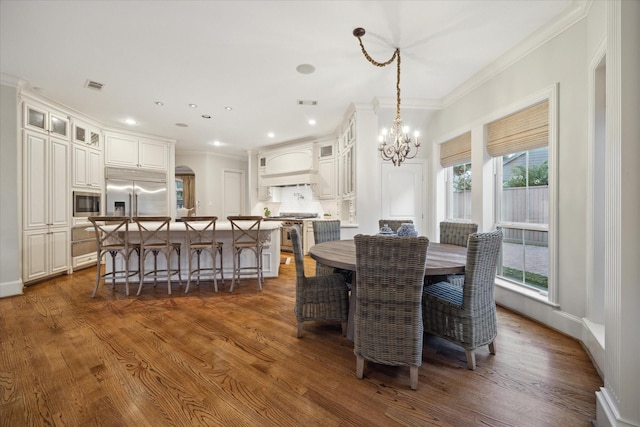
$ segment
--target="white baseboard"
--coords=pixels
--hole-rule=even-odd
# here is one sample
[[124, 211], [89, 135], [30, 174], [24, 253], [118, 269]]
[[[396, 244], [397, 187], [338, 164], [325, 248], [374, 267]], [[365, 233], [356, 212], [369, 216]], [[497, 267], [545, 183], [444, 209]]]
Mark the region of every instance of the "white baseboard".
[[21, 280], [16, 281], [0, 283], [0, 298], [8, 297], [23, 294], [23, 290], [24, 286]]

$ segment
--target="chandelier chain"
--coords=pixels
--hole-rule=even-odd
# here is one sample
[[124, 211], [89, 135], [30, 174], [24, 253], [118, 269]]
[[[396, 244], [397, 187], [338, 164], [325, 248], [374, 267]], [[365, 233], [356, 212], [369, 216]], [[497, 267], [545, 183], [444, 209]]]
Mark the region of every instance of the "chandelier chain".
[[390, 59], [384, 62], [379, 62], [375, 60], [369, 55], [364, 46], [361, 38], [365, 33], [364, 28], [355, 28], [352, 33], [358, 40], [363, 54], [370, 63], [378, 67], [383, 67], [391, 64], [394, 60], [397, 61], [396, 102], [396, 117], [389, 131], [383, 129], [379, 139], [380, 143], [378, 149], [383, 160], [391, 161], [396, 166], [400, 166], [405, 160], [414, 158], [417, 154], [420, 143], [418, 139], [418, 132], [415, 133], [415, 138], [414, 142], [408, 134], [408, 128], [404, 126], [400, 113], [401, 97], [400, 83], [401, 75], [401, 62], [400, 49], [396, 48]]
[[369, 55], [364, 46], [362, 40], [360, 36], [356, 36], [358, 40], [363, 54], [368, 61], [372, 64], [378, 67], [382, 67], [386, 66], [390, 64], [397, 59], [397, 72], [396, 95], [396, 119], [400, 118], [400, 109], [401, 101], [400, 92], [401, 94], [400, 85], [400, 74], [401, 62], [400, 49], [396, 48], [391, 58], [384, 62], [379, 62], [375, 60]]

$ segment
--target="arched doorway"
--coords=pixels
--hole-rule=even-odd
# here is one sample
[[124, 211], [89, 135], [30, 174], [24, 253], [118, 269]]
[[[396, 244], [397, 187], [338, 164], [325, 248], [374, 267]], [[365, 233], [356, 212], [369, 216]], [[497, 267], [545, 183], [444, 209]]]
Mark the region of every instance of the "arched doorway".
[[178, 217], [177, 210], [181, 208], [194, 209], [192, 214], [196, 214], [196, 209], [195, 174], [193, 170], [187, 166], [176, 166], [175, 171], [176, 205], [176, 217]]

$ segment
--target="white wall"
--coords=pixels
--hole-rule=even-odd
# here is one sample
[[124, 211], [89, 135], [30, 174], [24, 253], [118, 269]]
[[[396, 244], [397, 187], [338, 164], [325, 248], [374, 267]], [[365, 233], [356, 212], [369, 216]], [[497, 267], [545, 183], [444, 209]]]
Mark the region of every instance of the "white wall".
[[[435, 139], [465, 129], [477, 129], [484, 119], [501, 110], [547, 88], [559, 82], [558, 189], [559, 209], [558, 226], [558, 299], [563, 315], [558, 316], [558, 311], [535, 300], [513, 296], [497, 290], [496, 297], [498, 301], [574, 336], [578, 336], [585, 311], [585, 229], [586, 196], [582, 190], [586, 181], [587, 103], [587, 66], [589, 59], [587, 41], [600, 42], [605, 35], [602, 26], [597, 27], [601, 34], [590, 34], [586, 20], [581, 20], [554, 38], [531, 52], [438, 113], [434, 115], [429, 132]], [[438, 189], [433, 186], [429, 189], [434, 192]], [[481, 218], [485, 225], [487, 218]], [[603, 15], [597, 22], [604, 20]], [[438, 219], [432, 218], [433, 224]]]
[[4, 80], [0, 86], [0, 186], [2, 190], [0, 194], [0, 297], [21, 294], [23, 290], [20, 272], [20, 249], [19, 216], [21, 202], [19, 197], [21, 180], [17, 179], [21, 170], [18, 165], [18, 145], [17, 88]]
[[[224, 218], [223, 207], [223, 170], [243, 171], [247, 177], [248, 165], [248, 161], [247, 157], [243, 158], [216, 155], [208, 152], [192, 152], [176, 152], [175, 161], [175, 166], [186, 166], [192, 169], [195, 174], [196, 202], [197, 215], [213, 215]], [[250, 214], [251, 205], [247, 199], [245, 202], [245, 214]]]
[[[436, 143], [465, 130], [481, 129], [483, 118], [557, 83], [559, 88], [558, 174], [558, 252], [558, 307], [496, 286], [496, 300], [501, 304], [579, 339], [589, 334], [582, 317], [586, 316], [588, 275], [594, 270], [587, 264], [589, 241], [587, 210], [591, 208], [588, 195], [584, 190], [589, 178], [589, 126], [593, 123], [589, 116], [589, 65], [605, 41], [607, 45], [607, 79], [606, 198], [600, 202], [607, 204], [606, 243], [606, 257], [594, 260], [606, 268], [605, 299], [605, 356], [595, 358], [606, 385], [597, 393], [597, 421], [600, 426], [640, 426], [640, 336], [637, 329], [640, 322], [640, 289], [638, 285], [637, 264], [640, 254], [638, 215], [640, 208], [640, 195], [635, 177], [640, 163], [639, 97], [640, 55], [640, 2], [611, 0], [607, 2], [586, 2], [586, 15], [559, 35], [536, 47], [483, 82], [445, 103], [445, 108], [434, 116], [428, 133]], [[601, 351], [593, 341], [583, 341], [589, 351]], [[429, 189], [428, 198], [436, 200], [437, 187], [433, 184]], [[432, 182], [436, 182], [437, 166], [433, 160]], [[432, 225], [437, 221], [434, 212], [430, 212]], [[439, 151], [434, 146], [431, 151], [435, 154]], [[472, 160], [483, 157], [472, 155]]]

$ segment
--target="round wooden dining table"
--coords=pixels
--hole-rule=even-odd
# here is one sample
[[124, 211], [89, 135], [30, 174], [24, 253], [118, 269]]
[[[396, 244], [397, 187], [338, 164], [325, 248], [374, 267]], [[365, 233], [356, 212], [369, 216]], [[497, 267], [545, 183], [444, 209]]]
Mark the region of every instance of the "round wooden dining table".
[[[353, 341], [353, 316], [355, 312], [355, 307], [357, 291], [356, 280], [356, 253], [354, 240], [339, 240], [316, 244], [309, 249], [309, 254], [311, 258], [318, 262], [328, 266], [354, 272], [353, 280], [351, 286], [351, 292], [347, 330], [347, 338]], [[428, 282], [431, 276], [435, 276], [464, 273], [466, 261], [467, 247], [429, 242], [425, 273], [425, 277]]]

